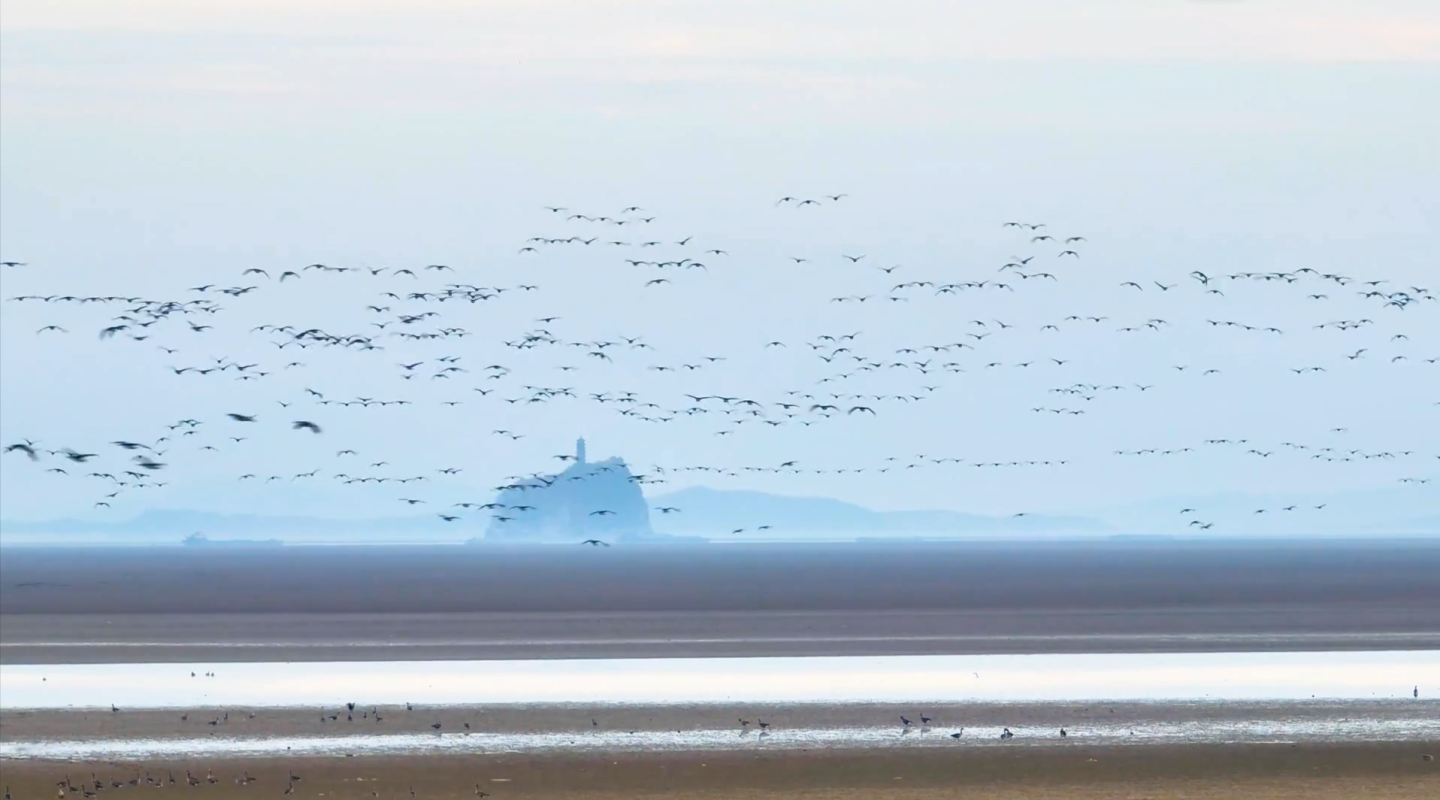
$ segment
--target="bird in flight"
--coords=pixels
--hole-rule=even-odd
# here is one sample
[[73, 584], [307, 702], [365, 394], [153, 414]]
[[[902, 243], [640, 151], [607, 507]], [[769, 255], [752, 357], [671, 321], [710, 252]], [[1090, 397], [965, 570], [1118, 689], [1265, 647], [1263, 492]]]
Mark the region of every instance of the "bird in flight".
[[[527, 213], [547, 226], [499, 245], [532, 256], [479, 266], [417, 262], [379, 267], [273, 261], [219, 269], [164, 290], [90, 296], [47, 287], [7, 299], [28, 312], [85, 314], [105, 347], [105, 367], [124, 365], [142, 387], [155, 371], [170, 394], [225, 423], [218, 432], [198, 419], [148, 434], [133, 421], [53, 451], [23, 440], [4, 447], [31, 460], [85, 463], [129, 500], [161, 470], [187, 477], [194, 457], [196, 471], [229, 468], [257, 489], [271, 482], [300, 487], [317, 473], [285, 468], [263, 472], [251, 460], [302, 457], [304, 447], [416, 465], [408, 475], [380, 460], [332, 477], [355, 492], [417, 481], [438, 491], [401, 501], [453, 509], [437, 515], [448, 524], [473, 507], [502, 513], [489, 519], [514, 531], [549, 515], [556, 494], [612, 480], [647, 486], [700, 474], [717, 483], [759, 475], [779, 482], [829, 480], [882, 487], [881, 474], [954, 469], [1006, 470], [1016, 488], [1026, 486], [1022, 470], [1060, 484], [1078, 468], [1065, 459], [999, 453], [979, 462], [942, 454], [885, 458], [867, 453], [904, 438], [906, 427], [955, 413], [941, 398], [1004, 399], [987, 425], [1020, 428], [1009, 412], [1028, 408], [1041, 428], [1018, 449], [1083, 449], [1123, 418], [1127, 437], [1164, 436], [1166, 443], [1103, 443], [1092, 455], [1180, 459], [1192, 451], [1183, 430], [1156, 429], [1160, 405], [1210, 426], [1243, 424], [1239, 409], [1303, 398], [1315, 414], [1354, 411], [1331, 402], [1331, 379], [1372, 386], [1385, 404], [1381, 418], [1440, 403], [1386, 377], [1421, 383], [1440, 356], [1415, 350], [1428, 332], [1422, 310], [1438, 298], [1403, 275], [1360, 275], [1358, 271], [1406, 266], [1356, 264], [1354, 277], [1328, 267], [1184, 266], [1155, 262], [1132, 281], [1095, 263], [1085, 236], [1050, 235], [1046, 223], [1003, 221], [1010, 249], [952, 260], [940, 247], [907, 263], [904, 283], [885, 237], [831, 239], [831, 251], [865, 270], [776, 269], [731, 258], [723, 239], [696, 243], [637, 205], [609, 202], [619, 214], [533, 203]], [[590, 412], [658, 431], [673, 453], [695, 433], [735, 442], [712, 464], [665, 463], [643, 472], [566, 453], [555, 457], [563, 471], [505, 476], [495, 503], [457, 502], [437, 490], [460, 491], [465, 478], [509, 462], [548, 457], [545, 414], [585, 419]], [[1326, 447], [1325, 422], [1301, 415], [1289, 442], [1218, 440], [1283, 472], [1310, 458], [1369, 481], [1366, 471], [1435, 455], [1368, 446], [1357, 426], [1352, 447]], [[477, 417], [504, 419], [492, 452], [447, 467], [414, 448], [432, 433], [455, 438], [461, 403]], [[71, 365], [71, 316], [45, 318], [7, 311], [4, 319], [58, 370]], [[334, 447], [301, 436], [285, 450], [264, 441], [282, 421], [217, 408], [273, 402], [289, 410], [292, 430], [326, 435]], [[771, 257], [813, 266], [833, 257], [798, 236], [774, 243]], [[591, 534], [621, 525], [608, 495], [582, 493], [577, 518], [617, 516], [588, 526]], [[757, 268], [772, 271], [762, 307], [725, 312]], [[855, 437], [873, 442], [836, 463], [819, 463], [808, 448]], [[849, 195], [784, 196], [775, 204], [816, 210]], [[6, 287], [54, 278], [53, 271], [6, 272]], [[1307, 386], [1265, 385], [1263, 373], [1288, 370]], [[1207, 529], [1212, 523], [1186, 508], [1176, 527]], [[46, 482], [89, 478], [42, 463]], [[1008, 317], [967, 320], [957, 304]], [[600, 226], [647, 231], [607, 241]], [[665, 335], [670, 315], [698, 330]], [[27, 385], [39, 393], [69, 384], [59, 378]], [[789, 460], [745, 456], [796, 447]], [[593, 279], [623, 294], [591, 297]], [[1206, 310], [1183, 302], [1198, 283]], [[681, 512], [661, 498], [653, 510], [663, 517]], [[873, 335], [843, 334], [831, 325], [866, 327]], [[1291, 351], [1307, 350], [1300, 362], [1277, 361]], [[1277, 501], [1263, 518], [1288, 518]], [[301, 374], [324, 392], [287, 380]], [[1097, 324], [1115, 319], [1121, 338]], [[577, 300], [595, 313], [564, 311]], [[245, 437], [225, 425], [249, 423]], [[1217, 446], [1213, 468], [1227, 469]], [[527, 274], [546, 269], [546, 284]]]
[[25, 443], [16, 443], [8, 445], [4, 448], [4, 453], [16, 452], [20, 452], [24, 454], [32, 461], [40, 461], [39, 456], [33, 446], [33, 443], [23, 442]]

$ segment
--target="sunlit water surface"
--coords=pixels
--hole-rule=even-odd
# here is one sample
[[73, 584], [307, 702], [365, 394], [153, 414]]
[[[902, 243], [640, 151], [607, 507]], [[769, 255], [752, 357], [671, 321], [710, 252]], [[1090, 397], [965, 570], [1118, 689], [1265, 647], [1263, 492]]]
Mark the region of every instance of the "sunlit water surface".
[[0, 665], [0, 709], [46, 709], [121, 706], [127, 708], [222, 706], [284, 707], [333, 705], [356, 699], [368, 704], [621, 703], [666, 704], [744, 702], [808, 703], [1077, 701], [1374, 699], [1407, 697], [1414, 686], [1440, 684], [1440, 651], [1392, 651], [1384, 652], [920, 656], [396, 662], [44, 665]]
[[[1378, 652], [928, 656], [501, 661], [63, 665], [0, 666], [0, 707], [6, 710], [86, 708], [331, 707], [344, 703], [449, 705], [806, 703], [825, 704], [910, 703], [1182, 702], [1191, 703], [1407, 700], [1418, 686], [1426, 699], [1440, 693], [1440, 651]], [[906, 731], [892, 726], [777, 729], [764, 736], [727, 730], [397, 734], [386, 735], [0, 742], [0, 758], [103, 758], [182, 755], [361, 754], [384, 752], [523, 752], [545, 750], [687, 750], [745, 747], [948, 746], [1001, 745], [1000, 728], [972, 728], [952, 740], [958, 728]], [[1147, 744], [1170, 742], [1235, 742], [1440, 739], [1440, 718], [1386, 718], [1372, 702], [1367, 713], [1318, 719], [1256, 713], [1264, 719], [1161, 721], [1092, 725], [1071, 730], [1068, 742]], [[1057, 731], [1012, 728], [1017, 736], [1002, 746], [1054, 743]]]
[[[1015, 738], [1002, 741], [1000, 727], [904, 729], [895, 726], [786, 729], [760, 734], [730, 730], [608, 732], [395, 734], [391, 735], [163, 739], [20, 742], [0, 742], [0, 759], [111, 759], [167, 758], [200, 755], [225, 756], [289, 756], [454, 753], [492, 754], [555, 751], [592, 752], [732, 750], [739, 748], [969, 747], [1054, 745], [1061, 742], [1055, 729], [1010, 728]], [[1320, 720], [1283, 720], [1126, 724], [1070, 728], [1064, 745], [1141, 745], [1199, 743], [1263, 743], [1317, 741], [1429, 741], [1440, 737], [1440, 719], [1395, 721], [1372, 719]]]

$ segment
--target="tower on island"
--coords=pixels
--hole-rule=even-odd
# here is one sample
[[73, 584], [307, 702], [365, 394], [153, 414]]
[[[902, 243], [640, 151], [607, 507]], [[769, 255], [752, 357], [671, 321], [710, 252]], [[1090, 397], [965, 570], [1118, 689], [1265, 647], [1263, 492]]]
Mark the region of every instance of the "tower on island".
[[586, 464], [586, 445], [583, 437], [577, 439], [575, 449], [575, 460], [577, 464], [582, 465]]

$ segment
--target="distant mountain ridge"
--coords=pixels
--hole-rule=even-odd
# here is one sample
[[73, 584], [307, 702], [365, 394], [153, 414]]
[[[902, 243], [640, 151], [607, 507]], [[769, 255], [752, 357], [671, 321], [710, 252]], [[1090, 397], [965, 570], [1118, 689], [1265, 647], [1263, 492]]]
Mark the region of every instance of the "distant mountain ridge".
[[[896, 536], [1154, 535], [1201, 536], [1185, 522], [1192, 516], [1179, 514], [1179, 508], [1197, 508], [1197, 518], [1220, 520], [1211, 536], [1375, 535], [1440, 535], [1440, 496], [1433, 490], [1372, 490], [1309, 496], [1216, 495], [1210, 498], [1162, 499], [1080, 515], [1030, 513], [1020, 517], [984, 515], [945, 510], [879, 511], [833, 498], [777, 495], [763, 492], [720, 490], [697, 486], [644, 498], [635, 486], [633, 498], [641, 507], [624, 509], [627, 520], [647, 520], [656, 535], [727, 539], [735, 529], [744, 529], [745, 539]], [[430, 514], [344, 519], [299, 515], [267, 515], [178, 509], [151, 509], [125, 520], [0, 520], [0, 534], [26, 534], [30, 542], [48, 534], [99, 537], [116, 541], [176, 541], [195, 532], [222, 537], [300, 538], [333, 542], [365, 540], [434, 542], [467, 540], [483, 533], [491, 517], [469, 513], [449, 524]], [[578, 529], [568, 533], [556, 531], [543, 538], [566, 539], [598, 534], [603, 538], [626, 535], [626, 531]], [[1310, 503], [1291, 515], [1278, 510], [1251, 521], [1254, 508]], [[679, 508], [679, 512], [661, 513], [660, 508]]]
[[[782, 539], [792, 535], [840, 534], [848, 537], [884, 534], [931, 535], [1061, 532], [1101, 534], [1111, 529], [1093, 518], [1045, 515], [998, 517], [943, 510], [878, 511], [831, 498], [786, 496], [753, 491], [725, 491], [696, 486], [648, 499], [648, 508], [637, 487], [633, 488], [640, 508], [622, 508], [625, 530], [611, 529], [606, 534], [645, 534], [651, 528], [660, 535], [721, 536], [743, 527], [753, 538], [760, 526], [770, 526], [768, 538]], [[468, 539], [489, 517], [467, 516], [449, 525], [429, 515], [350, 520], [297, 516], [267, 516], [252, 514], [226, 514], [194, 510], [153, 509], [124, 521], [58, 520], [32, 522], [0, 521], [0, 532], [20, 534], [112, 534], [121, 538], [139, 536], [169, 538], [198, 532], [223, 536], [318, 536], [339, 541], [347, 536], [384, 535], [403, 540], [407, 535]], [[580, 525], [567, 534], [550, 529], [537, 539], [570, 538], [602, 532], [592, 525]], [[564, 524], [562, 520], [553, 517], [536, 521], [547, 529]], [[521, 542], [532, 536], [496, 537], [493, 522], [488, 537]], [[657, 513], [657, 508], [680, 508], [676, 513]], [[502, 502], [520, 499], [502, 493]], [[624, 482], [624, 474], [616, 470], [617, 480]], [[630, 530], [637, 523], [644, 528]]]
[[1084, 517], [1040, 514], [1011, 517], [999, 517], [944, 510], [878, 511], [831, 498], [786, 496], [754, 491], [718, 490], [696, 486], [651, 498], [651, 508], [674, 507], [680, 511], [652, 515], [652, 523], [659, 533], [701, 533], [724, 534], [743, 527], [749, 533], [766, 524], [776, 536], [791, 533], [841, 533], [850, 534], [895, 533], [938, 535], [989, 532], [1054, 532], [1105, 533], [1111, 529], [1100, 520]]

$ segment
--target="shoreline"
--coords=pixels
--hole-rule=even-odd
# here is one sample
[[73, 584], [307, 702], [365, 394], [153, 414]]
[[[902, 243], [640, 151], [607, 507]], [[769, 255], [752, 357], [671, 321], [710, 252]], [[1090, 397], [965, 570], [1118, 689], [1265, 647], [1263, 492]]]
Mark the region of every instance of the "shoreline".
[[431, 741], [465, 748], [464, 738], [493, 743], [497, 737], [529, 737], [537, 750], [553, 747], [640, 749], [663, 748], [693, 749], [699, 743], [758, 742], [764, 722], [770, 743], [786, 747], [811, 741], [837, 744], [885, 740], [900, 742], [947, 741], [951, 733], [961, 732], [965, 745], [986, 741], [1007, 728], [1016, 732], [1015, 744], [1056, 742], [1059, 729], [1067, 729], [1069, 743], [1115, 739], [1146, 743], [1186, 737], [1198, 741], [1215, 733], [1239, 738], [1282, 734], [1316, 740], [1359, 737], [1407, 739], [1440, 734], [1440, 700], [1398, 699], [1346, 701], [945, 702], [751, 703], [730, 702], [657, 704], [567, 703], [445, 705], [347, 705], [278, 707], [211, 706], [113, 711], [109, 708], [0, 711], [0, 744], [59, 742], [259, 741], [278, 738], [334, 741], [412, 737], [416, 747], [431, 747]]

